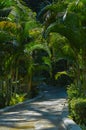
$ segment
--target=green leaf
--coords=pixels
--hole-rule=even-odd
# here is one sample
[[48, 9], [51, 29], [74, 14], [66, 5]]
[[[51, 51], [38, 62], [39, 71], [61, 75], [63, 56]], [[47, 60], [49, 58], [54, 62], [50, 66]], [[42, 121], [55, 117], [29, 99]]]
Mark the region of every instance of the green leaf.
[[48, 57], [44, 57], [42, 58], [45, 64], [49, 66], [50, 70], [52, 68], [51, 61], [52, 60]]
[[44, 50], [49, 54], [47, 55], [51, 56], [51, 53], [47, 45], [45, 44], [37, 44], [33, 42], [31, 43], [27, 45], [26, 44], [25, 52], [28, 54], [33, 54], [31, 53], [35, 50], [41, 50], [39, 49]]
[[64, 75], [68, 75], [69, 74], [65, 71], [61, 71], [63, 72], [57, 72], [55, 76], [56, 81], [60, 76]]

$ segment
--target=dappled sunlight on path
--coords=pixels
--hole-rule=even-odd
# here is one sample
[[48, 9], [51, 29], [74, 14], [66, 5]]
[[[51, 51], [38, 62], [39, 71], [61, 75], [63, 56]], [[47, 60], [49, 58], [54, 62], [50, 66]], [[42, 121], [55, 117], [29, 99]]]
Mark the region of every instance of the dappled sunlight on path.
[[0, 116], [0, 130], [16, 130], [18, 129], [25, 130], [29, 129], [27, 130], [66, 130], [61, 122], [63, 117], [66, 117], [68, 115], [67, 102], [67, 97], [66, 92], [64, 88], [60, 88], [48, 86], [45, 86], [43, 89], [44, 94], [43, 95], [40, 99], [38, 99], [35, 101], [29, 103], [27, 102], [21, 104], [9, 109], [6, 111], [1, 113]]

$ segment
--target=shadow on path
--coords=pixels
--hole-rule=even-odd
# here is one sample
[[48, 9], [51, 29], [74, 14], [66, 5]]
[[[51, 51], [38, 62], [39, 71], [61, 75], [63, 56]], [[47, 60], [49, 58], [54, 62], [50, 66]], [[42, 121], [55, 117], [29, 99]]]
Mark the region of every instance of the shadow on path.
[[[48, 86], [43, 86], [45, 87], [42, 87], [44, 94], [41, 98], [37, 100], [30, 103], [26, 102], [16, 106], [14, 108], [10, 108], [10, 109], [6, 111], [1, 113], [0, 117], [0, 130], [2, 130], [1, 128], [6, 127], [3, 130], [9, 128], [9, 130], [14, 130], [13, 128], [15, 128], [15, 130], [17, 130], [18, 128], [22, 130], [26, 129], [31, 130], [29, 129], [38, 130], [63, 130], [65, 129], [63, 125], [61, 124], [62, 118], [67, 116], [68, 115], [67, 102], [67, 95], [64, 87], [60, 88]], [[10, 128], [11, 126], [12, 128]]]

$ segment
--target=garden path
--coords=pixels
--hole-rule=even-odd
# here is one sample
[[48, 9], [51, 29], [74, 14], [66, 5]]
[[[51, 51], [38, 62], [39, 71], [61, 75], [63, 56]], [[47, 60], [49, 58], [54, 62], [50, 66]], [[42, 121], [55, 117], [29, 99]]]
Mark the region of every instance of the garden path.
[[34, 130], [65, 130], [65, 126], [62, 122], [62, 119], [68, 115], [68, 111], [67, 96], [66, 91], [64, 87], [55, 87], [44, 85], [43, 86], [42, 84], [41, 89], [43, 92], [42, 96], [38, 99], [35, 100], [31, 102], [26, 101], [26, 102], [20, 104], [6, 110], [0, 112], [0, 130]]

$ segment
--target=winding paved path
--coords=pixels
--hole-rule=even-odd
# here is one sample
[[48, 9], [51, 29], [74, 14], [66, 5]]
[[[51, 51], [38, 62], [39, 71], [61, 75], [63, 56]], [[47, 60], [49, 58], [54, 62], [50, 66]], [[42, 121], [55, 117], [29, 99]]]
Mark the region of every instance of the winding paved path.
[[63, 123], [62, 122], [62, 118], [66, 117], [68, 115], [67, 102], [67, 97], [65, 89], [63, 87], [61, 88], [54, 87], [48, 86], [44, 85], [46, 86], [41, 87], [41, 88], [44, 93], [42, 97], [41, 98], [31, 102], [25, 102], [14, 107], [8, 109], [8, 110], [0, 112], [0, 130], [20, 130], [18, 129], [25, 130], [65, 130], [65, 127]]

